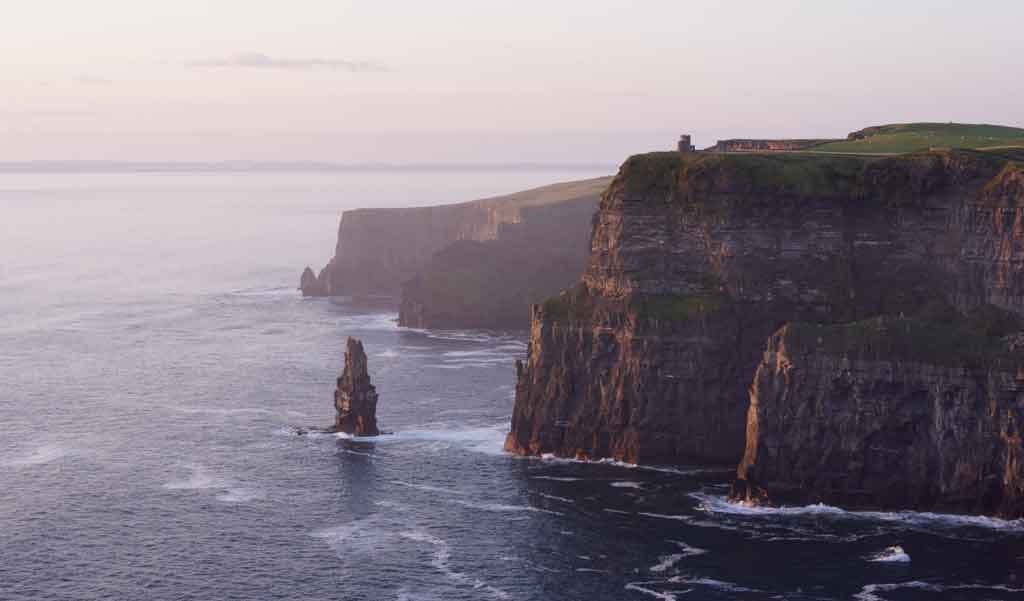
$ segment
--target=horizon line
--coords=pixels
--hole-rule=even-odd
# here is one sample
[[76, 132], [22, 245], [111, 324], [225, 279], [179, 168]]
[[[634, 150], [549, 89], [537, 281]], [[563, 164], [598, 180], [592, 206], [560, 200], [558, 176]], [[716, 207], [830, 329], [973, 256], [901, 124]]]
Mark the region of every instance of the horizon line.
[[618, 164], [599, 162], [586, 162], [578, 163], [530, 161], [526, 162], [400, 162], [396, 163], [384, 162], [346, 163], [307, 160], [285, 161], [233, 160], [203, 161], [128, 161], [106, 160], [45, 160], [0, 161], [0, 173], [150, 173], [241, 172], [334, 172], [357, 171], [512, 171], [535, 170], [571, 170], [618, 169]]

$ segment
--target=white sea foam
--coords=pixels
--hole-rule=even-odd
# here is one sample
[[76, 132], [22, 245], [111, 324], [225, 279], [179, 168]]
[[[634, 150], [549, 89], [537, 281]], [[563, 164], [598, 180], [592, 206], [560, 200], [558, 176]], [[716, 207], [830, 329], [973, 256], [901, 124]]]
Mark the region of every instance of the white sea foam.
[[668, 580], [673, 583], [681, 583], [691, 585], [698, 585], [705, 586], [719, 590], [736, 593], [752, 593], [763, 592], [758, 589], [750, 588], [736, 584], [715, 579], [703, 577], [696, 578], [685, 576], [674, 576]]
[[877, 562], [885, 562], [908, 563], [912, 560], [910, 557], [901, 546], [891, 546], [878, 553], [872, 555], [866, 558], [868, 561]]
[[238, 408], [197, 407], [187, 406], [181, 406], [179, 407], [174, 407], [174, 410], [188, 414], [198, 414], [219, 415], [223, 416], [232, 415], [255, 414], [271, 414], [275, 412], [264, 408], [254, 408], [250, 407]]
[[200, 490], [225, 487], [225, 481], [210, 474], [201, 468], [194, 468], [190, 476], [185, 479], [172, 481], [164, 484], [164, 488], [172, 490]]
[[444, 488], [435, 486], [411, 483], [393, 480], [389, 483], [426, 492], [439, 493], [453, 495], [461, 495], [466, 494], [462, 491], [449, 488]]
[[[634, 469], [689, 476], [708, 474], [721, 474], [734, 472], [736, 468], [711, 467], [678, 468], [674, 467], [638, 464], [610, 458], [598, 459], [585, 459], [560, 457], [552, 453], [542, 453], [539, 458], [541, 460], [555, 463], [607, 465], [627, 469]], [[529, 459], [539, 459], [534, 457], [526, 457]]]
[[664, 601], [677, 601], [677, 595], [687, 593], [691, 590], [681, 591], [677, 591], [667, 592], [655, 590], [647, 587], [653, 585], [662, 584], [659, 582], [637, 582], [633, 583], [627, 583], [624, 588], [627, 590], [638, 592]]
[[530, 479], [545, 480], [555, 481], [562, 482], [570, 482], [581, 481], [585, 478], [575, 477], [566, 477], [546, 476], [542, 475], [540, 476], [531, 476]]
[[214, 496], [219, 501], [227, 503], [242, 503], [265, 498], [265, 493], [256, 489], [237, 485], [226, 479], [210, 473], [202, 466], [191, 466], [191, 474], [186, 479], [170, 481], [162, 486], [166, 489], [180, 491], [193, 491], [216, 490], [221, 491]]
[[262, 499], [266, 496], [262, 491], [246, 488], [229, 488], [224, 492], [215, 496], [215, 498], [220, 501], [228, 503], [242, 503], [254, 500]]
[[642, 489], [643, 485], [641, 483], [633, 481], [616, 481], [609, 484], [613, 487], [620, 488]]
[[536, 512], [557, 515], [562, 515], [561, 513], [554, 511], [535, 507], [527, 505], [516, 505], [496, 503], [481, 503], [458, 500], [452, 501], [459, 505], [466, 507], [485, 511], [507, 513], [505, 512]]
[[538, 492], [536, 494], [544, 498], [561, 502], [568, 503], [575, 503], [574, 499], [569, 499], [569, 498]]
[[651, 567], [650, 571], [655, 573], [664, 572], [676, 565], [680, 561], [687, 557], [705, 554], [707, 550], [690, 546], [683, 542], [679, 541], [671, 541], [679, 548], [680, 552], [666, 555], [659, 557], [659, 563]]
[[339, 317], [338, 324], [341, 329], [350, 330], [377, 330], [394, 331], [398, 330], [397, 321], [397, 315], [394, 313], [375, 313], [373, 314], [367, 314], [347, 315]]
[[399, 356], [399, 352], [393, 348], [389, 348], [377, 354], [374, 356], [385, 358], [396, 358]]
[[663, 572], [671, 568], [685, 557], [682, 553], [664, 555], [659, 557], [659, 563], [651, 567], [649, 570], [656, 573]]
[[693, 492], [690, 496], [700, 501], [698, 509], [710, 513], [756, 516], [800, 516], [805, 515], [888, 522], [914, 527], [974, 527], [1010, 531], [1024, 531], [1024, 519], [1008, 520], [984, 516], [976, 516], [907, 511], [891, 512], [869, 511], [848, 511], [837, 507], [821, 504], [796, 507], [771, 507], [732, 502], [724, 496]]
[[966, 584], [943, 585], [914, 580], [896, 583], [872, 584], [865, 585], [853, 598], [859, 601], [887, 601], [882, 594], [903, 589], [913, 589], [938, 594], [956, 591], [989, 591], [1003, 593], [1013, 593], [1017, 594], [1024, 593], [1024, 588], [1014, 588], [1001, 585]]
[[690, 522], [692, 518], [690, 516], [671, 514], [664, 514], [648, 512], [638, 512], [637, 515], [649, 517], [657, 519], [663, 519]]
[[37, 448], [29, 454], [3, 461], [3, 465], [14, 467], [22, 467], [42, 465], [50, 463], [71, 455], [72, 453], [69, 449], [55, 444], [47, 444]]
[[493, 455], [503, 455], [504, 440], [508, 431], [508, 421], [503, 421], [499, 424], [487, 427], [456, 429], [427, 429], [405, 430], [372, 437], [360, 437], [338, 432], [336, 436], [342, 438], [379, 444], [386, 444], [412, 442], [440, 442], [460, 445], [468, 450]]
[[497, 599], [506, 599], [510, 598], [508, 593], [483, 581], [451, 568], [451, 553], [449, 544], [445, 541], [423, 531], [416, 530], [400, 533], [401, 537], [415, 542], [426, 543], [434, 547], [434, 551], [431, 562], [432, 566], [458, 585], [469, 586], [479, 591], [484, 592]]

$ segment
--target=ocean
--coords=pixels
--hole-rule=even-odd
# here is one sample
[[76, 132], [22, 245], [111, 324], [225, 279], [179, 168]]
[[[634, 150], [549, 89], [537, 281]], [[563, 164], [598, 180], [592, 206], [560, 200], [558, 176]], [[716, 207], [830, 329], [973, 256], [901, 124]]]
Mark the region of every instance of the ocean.
[[[738, 506], [725, 500], [732, 473], [720, 466], [639, 467], [620, 463], [518, 458], [501, 452], [513, 403], [515, 360], [526, 356], [523, 332], [423, 331], [397, 328], [392, 300], [303, 299], [295, 288], [304, 265], [320, 268], [332, 252], [341, 210], [367, 206], [414, 206], [473, 199], [603, 173], [583, 170], [377, 171], [360, 172], [188, 173], [4, 173], [0, 186], [0, 600], [100, 600], [469, 600], [878, 599], [1024, 599], [1024, 522], [907, 512], [852, 512], [824, 506], [767, 509]], [[333, 391], [347, 335], [363, 339], [379, 398], [379, 422], [390, 433], [373, 440], [294, 432], [296, 427], [326, 426], [333, 421]]]

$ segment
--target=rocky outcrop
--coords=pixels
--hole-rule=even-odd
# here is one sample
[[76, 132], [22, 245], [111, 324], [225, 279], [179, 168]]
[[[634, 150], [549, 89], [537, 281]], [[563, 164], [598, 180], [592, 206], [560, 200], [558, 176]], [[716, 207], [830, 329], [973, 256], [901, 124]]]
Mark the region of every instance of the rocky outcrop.
[[324, 296], [323, 289], [317, 276], [308, 265], [301, 274], [299, 288], [304, 296]]
[[988, 304], [1019, 312], [1024, 310], [1024, 222], [1013, 180], [1022, 167], [995, 155], [964, 151], [881, 158], [772, 154], [656, 153], [629, 158], [604, 195], [594, 222], [589, 265], [578, 286], [534, 308], [528, 357], [519, 367], [515, 406], [506, 448], [515, 452], [596, 458], [609, 457], [649, 463], [737, 462], [745, 451], [749, 383], [762, 360], [765, 340], [787, 322], [842, 324], [882, 315], [914, 315], [931, 300], [944, 299], [961, 315]]
[[798, 323], [787, 325], [771, 337], [750, 389], [746, 450], [732, 495], [740, 500], [806, 504], [821, 502], [856, 507], [905, 508], [995, 514], [1010, 518], [1024, 516], [1024, 452], [1020, 434], [1024, 422], [1024, 355], [1014, 342], [966, 324], [929, 322], [918, 319], [878, 318], [859, 323], [828, 326]]
[[358, 436], [375, 436], [379, 434], [376, 418], [377, 396], [376, 389], [371, 383], [367, 366], [367, 359], [361, 341], [349, 336], [346, 345], [344, 373], [338, 379], [335, 394], [335, 406], [337, 414], [334, 428], [335, 432], [341, 432]]
[[777, 151], [794, 151], [807, 150], [827, 143], [841, 141], [837, 139], [730, 139], [726, 140], [719, 140], [715, 145], [707, 150], [718, 152], [754, 152]]
[[399, 317], [399, 326], [419, 328], [455, 328], [528, 329], [530, 322], [530, 306], [573, 284], [583, 272], [589, 253], [590, 222], [599, 198], [595, 195], [544, 206], [523, 208], [520, 222], [500, 225], [496, 239], [485, 241], [460, 240], [435, 253], [421, 273], [403, 286]]
[[409, 208], [356, 209], [344, 212], [341, 219], [334, 256], [317, 276], [317, 285], [307, 288], [317, 296], [399, 295], [403, 283], [413, 278], [427, 266], [435, 253], [460, 240], [483, 241], [496, 240], [504, 225], [520, 223], [526, 210], [590, 198], [593, 205], [611, 178], [596, 178], [551, 185], [508, 195], [449, 205]]

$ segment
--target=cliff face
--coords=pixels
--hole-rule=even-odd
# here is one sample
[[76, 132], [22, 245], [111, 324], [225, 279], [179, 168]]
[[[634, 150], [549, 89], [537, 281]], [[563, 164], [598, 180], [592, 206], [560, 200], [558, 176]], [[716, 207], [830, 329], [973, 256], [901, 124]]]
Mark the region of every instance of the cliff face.
[[434, 254], [418, 276], [403, 285], [398, 325], [419, 328], [460, 328], [527, 329], [530, 322], [530, 307], [575, 282], [583, 271], [588, 257], [590, 225], [598, 198], [594, 195], [544, 206], [528, 207], [521, 210], [519, 223], [500, 224], [496, 239], [481, 242], [468, 240], [457, 241]]
[[877, 159], [799, 155], [732, 155], [660, 153], [630, 157], [604, 195], [594, 221], [588, 269], [578, 286], [534, 309], [528, 360], [520, 366], [512, 428], [505, 447], [514, 451], [661, 463], [739, 460], [745, 447], [747, 391], [768, 337], [786, 322], [846, 323], [877, 315], [915, 314], [930, 300], [945, 298], [957, 311], [966, 312], [988, 303], [1014, 310], [1022, 310], [1021, 250], [1020, 167], [981, 153], [947, 152]]
[[523, 210], [584, 198], [595, 199], [608, 182], [609, 178], [596, 178], [543, 187], [510, 195], [450, 205], [414, 208], [382, 209], [360, 209], [347, 211], [342, 215], [334, 256], [318, 275], [315, 283], [311, 282], [303, 288], [314, 296], [332, 296], [377, 294], [398, 295], [403, 283], [415, 276], [428, 265], [433, 255], [454, 242], [462, 240], [484, 241], [497, 239], [502, 226], [523, 221]]
[[1024, 420], [1024, 354], [1016, 351], [1021, 340], [989, 336], [954, 324], [926, 322], [914, 319], [881, 318], [859, 323], [835, 326], [790, 324], [771, 337], [750, 389], [746, 451], [732, 495], [744, 500], [795, 503], [823, 502], [851, 506], [912, 507], [932, 510], [992, 513], [1014, 518], [1024, 515], [1024, 451], [1020, 443]]

